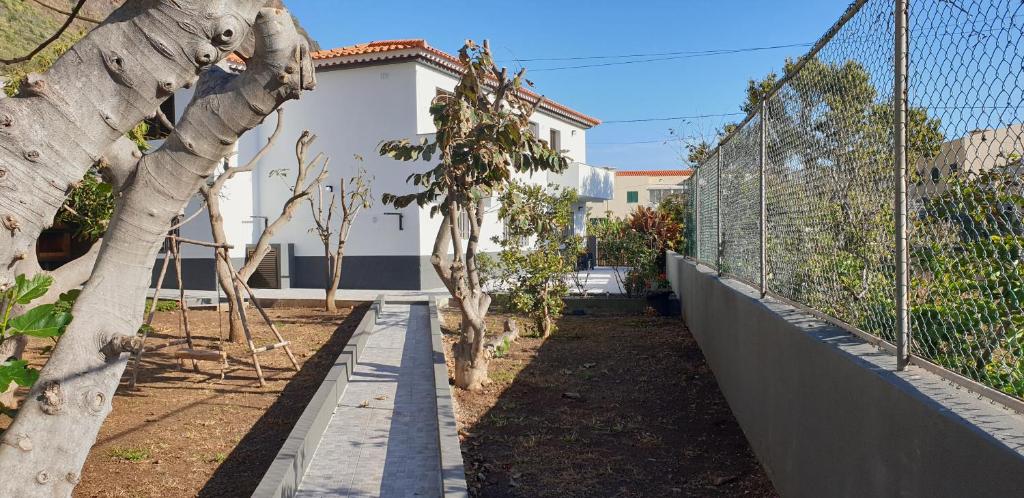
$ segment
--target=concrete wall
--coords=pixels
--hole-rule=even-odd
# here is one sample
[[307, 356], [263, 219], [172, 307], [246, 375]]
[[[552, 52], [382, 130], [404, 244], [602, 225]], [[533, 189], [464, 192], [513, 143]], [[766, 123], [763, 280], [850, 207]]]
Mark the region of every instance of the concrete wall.
[[896, 373], [894, 356], [790, 306], [770, 300], [761, 301], [751, 287], [719, 278], [712, 272], [670, 252], [668, 259], [668, 276], [682, 303], [684, 320], [701, 347], [725, 397], [763, 466], [783, 497], [823, 497], [905, 496], [909, 497], [1020, 496], [1024, 487], [1024, 418], [917, 367]]

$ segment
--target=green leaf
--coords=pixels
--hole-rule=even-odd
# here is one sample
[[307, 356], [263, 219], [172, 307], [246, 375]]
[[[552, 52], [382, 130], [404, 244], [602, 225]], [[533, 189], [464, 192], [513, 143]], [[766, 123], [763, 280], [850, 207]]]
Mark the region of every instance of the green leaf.
[[52, 337], [59, 336], [71, 321], [72, 317], [70, 313], [56, 311], [54, 305], [48, 304], [36, 307], [24, 314], [11, 320], [9, 324], [9, 332], [15, 335], [19, 334], [36, 337]]
[[28, 304], [33, 300], [43, 296], [47, 291], [53, 282], [53, 278], [44, 274], [38, 274], [28, 280], [24, 275], [16, 275], [16, 283], [12, 291], [12, 299], [19, 304]]
[[29, 387], [33, 385], [38, 378], [39, 374], [37, 370], [29, 367], [27, 361], [23, 360], [13, 360], [0, 363], [0, 392], [4, 392], [8, 390], [11, 384], [14, 383], [24, 387]]

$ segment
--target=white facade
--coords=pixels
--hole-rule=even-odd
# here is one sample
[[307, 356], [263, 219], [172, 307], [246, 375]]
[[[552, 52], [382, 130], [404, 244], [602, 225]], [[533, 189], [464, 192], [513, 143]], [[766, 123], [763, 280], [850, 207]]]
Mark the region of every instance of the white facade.
[[[250, 174], [240, 174], [227, 183], [221, 202], [233, 258], [243, 260], [246, 245], [254, 243], [267, 218], [273, 220], [290, 194], [294, 175], [287, 179], [271, 176], [271, 171], [286, 169], [293, 175], [296, 167], [294, 143], [305, 129], [318, 136], [308, 159], [321, 152], [330, 158], [329, 175], [325, 184], [335, 186], [353, 176], [362, 167], [371, 177], [373, 205], [359, 214], [348, 240], [342, 278], [342, 288], [411, 289], [435, 288], [441, 286], [428, 262], [440, 220], [414, 205], [400, 210], [380, 203], [382, 193], [403, 194], [414, 192], [414, 187], [405, 181], [410, 174], [425, 171], [432, 166], [425, 162], [402, 162], [378, 155], [379, 144], [384, 140], [429, 137], [435, 131], [428, 107], [439, 90], [452, 91], [457, 83], [456, 75], [416, 57], [392, 61], [348, 65], [318, 64], [317, 89], [285, 105], [283, 130], [276, 144]], [[276, 233], [273, 243], [280, 244], [282, 287], [319, 287], [324, 279], [324, 251], [318, 237], [309, 230], [315, 225], [308, 205], [302, 205], [291, 222]], [[523, 179], [542, 184], [554, 183], [579, 189], [584, 201], [611, 197], [613, 173], [576, 163], [566, 174]], [[566, 156], [582, 164], [586, 159], [586, 129], [593, 125], [540, 110], [532, 120], [540, 127], [540, 136], [548, 137], [552, 128], [558, 131]], [[238, 154], [230, 160], [246, 162], [262, 147], [277, 125], [275, 116], [245, 135], [238, 145]], [[490, 238], [502, 232], [496, 201], [488, 202], [481, 248], [485, 253], [499, 250]], [[182, 229], [183, 237], [206, 240], [211, 238], [205, 213]], [[212, 269], [212, 251], [204, 248], [187, 248], [184, 257], [209, 260]], [[187, 95], [178, 95], [179, 115], [188, 100]], [[202, 207], [195, 199], [186, 214]]]

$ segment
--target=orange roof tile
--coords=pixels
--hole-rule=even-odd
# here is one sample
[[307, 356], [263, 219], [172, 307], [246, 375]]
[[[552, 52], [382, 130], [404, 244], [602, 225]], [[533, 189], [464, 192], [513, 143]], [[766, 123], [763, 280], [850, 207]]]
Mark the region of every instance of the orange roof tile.
[[692, 175], [693, 171], [691, 170], [632, 170], [630, 171], [616, 171], [616, 176], [650, 176], [654, 177], [661, 176], [679, 176], [688, 177]]
[[[432, 47], [423, 39], [409, 39], [407, 40], [383, 40], [315, 52], [310, 55], [314, 61], [319, 61], [321, 66], [332, 66], [408, 57], [426, 56], [427, 61], [453, 72], [461, 72], [462, 64], [455, 56]], [[581, 113], [547, 98], [541, 107], [551, 112], [565, 116], [591, 127], [599, 125], [601, 120]], [[524, 88], [520, 91], [526, 98], [535, 102], [542, 97], [534, 91]], [[339, 60], [337, 59], [354, 58], [351, 60]]]

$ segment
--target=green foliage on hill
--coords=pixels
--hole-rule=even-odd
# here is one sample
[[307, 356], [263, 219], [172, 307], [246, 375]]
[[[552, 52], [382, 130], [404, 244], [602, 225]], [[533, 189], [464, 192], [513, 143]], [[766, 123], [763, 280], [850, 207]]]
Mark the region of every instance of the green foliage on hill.
[[24, 0], [0, 0], [0, 58], [10, 58], [28, 53], [41, 42], [53, 34], [60, 26], [59, 21], [52, 16], [42, 12], [40, 7], [32, 2]]

